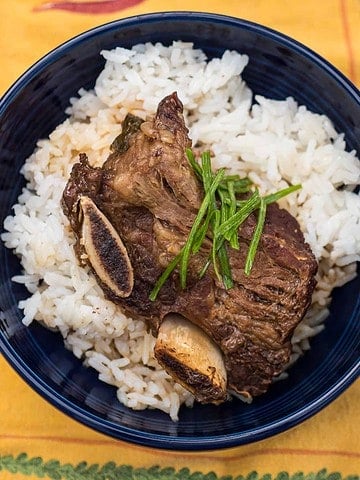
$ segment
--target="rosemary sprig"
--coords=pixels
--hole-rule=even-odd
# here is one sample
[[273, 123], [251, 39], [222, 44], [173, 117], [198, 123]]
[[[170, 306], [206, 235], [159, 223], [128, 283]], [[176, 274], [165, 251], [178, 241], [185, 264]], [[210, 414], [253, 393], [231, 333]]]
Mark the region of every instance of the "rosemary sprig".
[[[252, 183], [249, 178], [241, 178], [237, 175], [225, 175], [225, 169], [221, 168], [215, 172], [212, 171], [210, 151], [204, 152], [201, 156], [200, 163], [198, 163], [192, 150], [186, 149], [186, 155], [190, 165], [204, 187], [204, 197], [196, 216], [187, 239], [184, 245], [178, 254], [169, 264], [157, 281], [149, 297], [153, 302], [166, 281], [175, 269], [179, 268], [180, 285], [182, 289], [186, 288], [188, 267], [191, 255], [198, 253], [202, 246], [206, 237], [212, 240], [210, 254], [199, 274], [200, 278], [204, 275], [211, 264], [218, 279], [223, 282], [224, 288], [228, 289], [233, 287], [233, 279], [228, 254], [228, 248], [239, 249], [239, 239], [238, 232], [240, 227], [253, 212], [258, 211], [257, 223], [248, 250], [244, 270], [246, 275], [250, 274], [253, 265], [265, 222], [267, 206], [268, 205], [299, 189], [302, 185], [293, 185], [271, 194], [261, 197], [257, 188], [251, 191]], [[245, 194], [251, 194], [247, 199], [238, 199], [237, 195]]]

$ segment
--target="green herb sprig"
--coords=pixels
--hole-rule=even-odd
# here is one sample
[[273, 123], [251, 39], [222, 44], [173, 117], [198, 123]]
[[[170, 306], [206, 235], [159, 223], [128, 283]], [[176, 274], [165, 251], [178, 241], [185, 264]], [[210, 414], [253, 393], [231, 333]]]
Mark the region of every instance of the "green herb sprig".
[[[179, 253], [169, 264], [157, 281], [149, 297], [151, 301], [155, 300], [164, 284], [175, 269], [179, 267], [179, 277], [181, 289], [186, 289], [188, 267], [191, 255], [198, 253], [206, 237], [211, 240], [211, 251], [208, 258], [199, 274], [200, 278], [205, 275], [208, 268], [212, 263], [216, 275], [223, 283], [225, 289], [233, 288], [233, 281], [228, 254], [228, 247], [238, 250], [240, 248], [239, 243], [238, 231], [241, 226], [251, 214], [257, 211], [257, 223], [248, 250], [244, 269], [245, 275], [250, 275], [266, 219], [266, 213], [268, 205], [301, 188], [301, 185], [294, 185], [265, 196], [261, 197], [257, 188], [253, 189], [253, 184], [249, 178], [241, 178], [237, 175], [226, 175], [224, 167], [213, 173], [211, 165], [211, 157], [208, 151], [202, 153], [200, 163], [197, 162], [191, 149], [186, 149], [186, 155], [190, 165], [201, 182], [204, 190], [204, 196], [186, 241]], [[238, 199], [238, 195], [248, 194], [248, 199]]]

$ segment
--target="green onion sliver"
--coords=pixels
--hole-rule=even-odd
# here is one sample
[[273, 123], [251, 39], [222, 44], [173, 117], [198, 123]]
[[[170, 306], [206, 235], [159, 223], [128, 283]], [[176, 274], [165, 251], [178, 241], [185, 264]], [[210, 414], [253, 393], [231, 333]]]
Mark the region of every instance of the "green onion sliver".
[[154, 287], [149, 296], [150, 301], [155, 301], [156, 298], [159, 292], [166, 281], [176, 267], [180, 261], [180, 260], [182, 253], [182, 249], [180, 252], [168, 265], [157, 281]]
[[217, 241], [218, 237], [217, 235], [217, 231], [219, 227], [221, 219], [221, 215], [220, 210], [216, 209], [215, 211], [214, 209], [214, 219], [212, 224], [213, 234], [212, 248], [211, 252], [212, 262], [214, 267], [214, 271], [219, 281], [220, 279], [221, 281], [221, 276], [218, 268], [217, 255]]
[[195, 157], [192, 150], [189, 148], [188, 147], [185, 151], [186, 155], [190, 165], [196, 174], [201, 180], [202, 177], [202, 170], [199, 164], [196, 162]]
[[249, 246], [244, 270], [246, 275], [250, 274], [254, 261], [259, 242], [261, 237], [265, 221], [266, 213], [266, 203], [264, 198], [260, 198], [260, 203], [257, 224]]
[[219, 234], [224, 236], [229, 242], [235, 231], [237, 232], [239, 227], [247, 218], [252, 212], [258, 208], [260, 200], [260, 195], [257, 189], [253, 194], [239, 210], [227, 220], [219, 227]]
[[179, 271], [180, 285], [183, 290], [186, 286], [187, 273], [190, 256], [199, 251], [207, 235], [212, 238], [211, 253], [200, 273], [200, 279], [205, 273], [212, 262], [217, 278], [222, 281], [226, 289], [233, 288], [232, 274], [227, 249], [226, 240], [233, 249], [239, 249], [238, 231], [242, 223], [248, 218], [250, 214], [258, 210], [258, 218], [254, 233], [250, 242], [245, 265], [245, 274], [249, 275], [252, 269], [265, 221], [267, 205], [275, 202], [289, 194], [301, 188], [301, 185], [293, 185], [261, 198], [257, 188], [247, 200], [240, 200], [236, 198], [236, 194], [251, 193], [252, 182], [248, 177], [242, 178], [237, 175], [225, 175], [225, 168], [221, 168], [214, 174], [211, 167], [211, 156], [209, 151], [202, 153], [200, 164], [196, 160], [193, 152], [189, 147], [186, 151], [188, 162], [203, 185], [204, 191], [204, 197], [196, 216], [188, 237], [180, 252], [169, 264], [157, 281], [149, 297], [151, 301], [155, 300], [160, 290], [175, 268], [179, 265]]
[[292, 185], [288, 187], [278, 191], [272, 194], [270, 194], [264, 197], [264, 200], [267, 205], [276, 202], [280, 199], [302, 188], [301, 184], [296, 184], [298, 185]]
[[[233, 216], [236, 212], [236, 197], [234, 187], [234, 182], [229, 180], [228, 185], [228, 189], [230, 202], [229, 209], [229, 217]], [[238, 232], [236, 229], [231, 236], [229, 240], [231, 247], [238, 250], [239, 248]]]
[[221, 272], [221, 275], [224, 287], [227, 290], [232, 288], [234, 284], [233, 281], [231, 269], [227, 252], [225, 245], [222, 243], [218, 250], [218, 255]]
[[202, 220], [205, 215], [209, 205], [215, 192], [225, 173], [225, 169], [220, 169], [216, 174], [207, 192], [204, 197], [194, 221], [187, 240], [184, 246], [182, 251], [182, 255], [180, 261], [180, 284], [183, 289], [186, 287], [187, 269], [194, 239], [196, 238], [196, 233], [201, 224]]
[[199, 228], [198, 233], [197, 231], [193, 241], [191, 253], [198, 253], [204, 241], [209, 229], [209, 225], [211, 220], [211, 212], [208, 212], [207, 216], [206, 216], [205, 220]]

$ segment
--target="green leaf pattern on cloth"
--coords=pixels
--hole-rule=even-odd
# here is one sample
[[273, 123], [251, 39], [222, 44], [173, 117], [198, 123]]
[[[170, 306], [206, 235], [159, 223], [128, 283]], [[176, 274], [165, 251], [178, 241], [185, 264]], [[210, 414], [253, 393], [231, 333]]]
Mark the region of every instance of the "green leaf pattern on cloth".
[[41, 457], [29, 458], [26, 453], [22, 453], [16, 457], [12, 455], [0, 456], [0, 471], [6, 471], [15, 474], [31, 475], [40, 478], [48, 478], [54, 480], [360, 480], [357, 474], [344, 476], [338, 472], [328, 472], [325, 468], [317, 472], [306, 473], [302, 472], [291, 474], [284, 471], [274, 474], [259, 475], [255, 470], [245, 475], [234, 476], [230, 475], [218, 477], [214, 472], [203, 473], [198, 471], [192, 472], [187, 468], [183, 468], [177, 471], [170, 467], [166, 468], [155, 466], [148, 468], [136, 468], [129, 465], [118, 465], [114, 462], [109, 462], [102, 465], [96, 464], [89, 465], [85, 460], [76, 465], [68, 463], [63, 464], [57, 460], [44, 461]]

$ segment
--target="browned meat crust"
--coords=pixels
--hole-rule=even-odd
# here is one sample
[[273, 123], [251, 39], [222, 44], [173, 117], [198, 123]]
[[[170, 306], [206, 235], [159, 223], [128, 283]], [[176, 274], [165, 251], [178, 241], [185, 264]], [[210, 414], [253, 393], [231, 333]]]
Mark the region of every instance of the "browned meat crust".
[[224, 356], [228, 379], [228, 389], [253, 397], [265, 392], [275, 376], [281, 373], [289, 360], [291, 349], [290, 340], [294, 330], [307, 311], [315, 284], [316, 262], [310, 248], [305, 242], [297, 221], [287, 212], [274, 204], [268, 207], [266, 222], [250, 277], [244, 274], [246, 252], [256, 224], [256, 214], [251, 215], [239, 232], [240, 249], [228, 251], [235, 283], [234, 288], [225, 291], [211, 270], [199, 281], [198, 273], [207, 256], [206, 246], [190, 262], [188, 284], [186, 290], [180, 290], [177, 272], [173, 273], [154, 302], [149, 300], [149, 295], [158, 277], [184, 244], [202, 198], [203, 191], [185, 156], [185, 149], [190, 143], [182, 112], [182, 105], [174, 93], [160, 103], [155, 118], [138, 125], [136, 130], [127, 136], [127, 150], [113, 151], [101, 169], [90, 167], [84, 154], [74, 167], [63, 195], [63, 208], [78, 239], [77, 250], [80, 259], [82, 252], [78, 205], [80, 196], [88, 195], [110, 221], [125, 245], [134, 272], [134, 284], [131, 294], [125, 298], [116, 297], [104, 284], [103, 289], [110, 299], [117, 303], [131, 316], [143, 319], [155, 335], [167, 313], [176, 313], [185, 317], [205, 331], [221, 349]]

